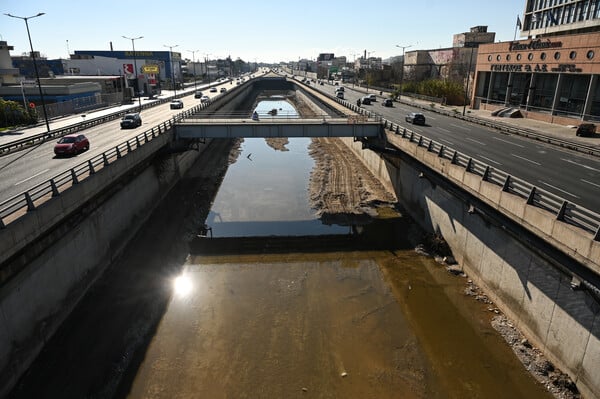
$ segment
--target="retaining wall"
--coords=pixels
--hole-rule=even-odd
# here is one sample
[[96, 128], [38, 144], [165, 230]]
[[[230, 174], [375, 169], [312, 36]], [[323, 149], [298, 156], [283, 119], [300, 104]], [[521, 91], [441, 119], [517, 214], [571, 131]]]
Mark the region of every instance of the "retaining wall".
[[[20, 231], [40, 232], [45, 228], [51, 229], [29, 246], [45, 246], [34, 250], [39, 255], [34, 258], [24, 255], [28, 263], [13, 277], [0, 288], [0, 397], [4, 396], [13, 386], [35, 358], [45, 343], [53, 334], [93, 283], [121, 252], [156, 206], [203, 151], [206, 145], [201, 145], [200, 151], [190, 151], [176, 155], [155, 155], [152, 159], [142, 163], [142, 169], [136, 162], [144, 161], [144, 150], [157, 152], [158, 140], [154, 140], [63, 193], [58, 197], [22, 218]], [[48, 221], [54, 218], [64, 218], [58, 225], [50, 225]]]
[[[597, 369], [600, 364], [600, 306], [597, 300], [589, 291], [572, 289], [570, 275], [562, 272], [557, 260], [551, 258], [554, 249], [541, 245], [537, 248], [534, 239], [524, 231], [518, 232], [520, 226], [491, 208], [483, 206], [476, 212], [449, 181], [445, 184], [424, 176], [417, 162], [391, 158], [387, 161], [374, 151], [362, 150], [361, 142], [354, 142], [350, 139], [342, 139], [379, 178], [394, 190], [405, 210], [427, 231], [440, 233], [449, 244], [456, 259], [464, 270], [490, 297], [536, 347], [540, 348], [551, 361], [571, 377], [586, 399], [600, 399], [600, 374]], [[504, 208], [526, 207], [516, 196], [512, 200], [507, 197], [503, 198]], [[442, 176], [447, 177], [461, 173], [452, 165], [445, 165], [441, 170]], [[417, 159], [426, 160], [428, 155], [424, 149]], [[491, 198], [496, 194], [487, 193]]]

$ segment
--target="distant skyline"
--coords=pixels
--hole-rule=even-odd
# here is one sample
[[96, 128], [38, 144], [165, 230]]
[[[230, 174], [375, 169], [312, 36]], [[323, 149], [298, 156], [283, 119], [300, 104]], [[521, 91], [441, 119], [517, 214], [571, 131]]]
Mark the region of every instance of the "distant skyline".
[[[409, 46], [405, 51], [451, 47], [454, 34], [466, 32], [472, 27], [481, 25], [488, 26], [488, 32], [496, 32], [496, 41], [511, 41], [514, 37], [517, 15], [522, 19], [526, 0], [504, 0], [500, 2], [475, 0], [383, 0], [372, 2], [347, 0], [288, 2], [261, 0], [254, 3], [239, 0], [200, 2], [128, 2], [109, 0], [98, 2], [80, 2], [28, 0], [9, 0], [0, 5], [0, 12], [28, 18], [41, 12], [46, 14], [28, 21], [34, 49], [50, 59], [66, 58], [76, 50], [110, 50], [111, 43], [114, 50], [132, 50], [131, 41], [122, 37], [144, 37], [135, 41], [136, 51], [168, 51], [168, 46], [175, 46], [172, 51], [181, 52], [182, 58], [191, 59], [193, 50], [195, 59], [233, 57], [249, 62], [265, 62], [296, 61], [301, 58], [316, 59], [319, 53], [333, 53], [337, 56], [345, 56], [351, 61], [363, 55], [365, 50], [372, 56], [384, 59], [402, 54], [402, 49], [395, 46]], [[30, 52], [25, 21], [0, 15], [0, 38], [15, 48], [10, 53], [14, 56]]]

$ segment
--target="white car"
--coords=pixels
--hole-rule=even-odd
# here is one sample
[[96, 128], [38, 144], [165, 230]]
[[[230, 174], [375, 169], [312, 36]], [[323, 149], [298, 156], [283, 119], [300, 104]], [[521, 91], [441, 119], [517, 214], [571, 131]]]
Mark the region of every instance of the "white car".
[[179, 99], [175, 99], [171, 101], [170, 105], [170, 109], [182, 109], [184, 106], [183, 101]]
[[201, 97], [200, 101], [203, 103], [209, 102], [210, 100], [211, 99], [207, 96], [205, 95]]
[[377, 98], [375, 94], [370, 94], [366, 96], [370, 99], [371, 102], [376, 102], [377, 100]]

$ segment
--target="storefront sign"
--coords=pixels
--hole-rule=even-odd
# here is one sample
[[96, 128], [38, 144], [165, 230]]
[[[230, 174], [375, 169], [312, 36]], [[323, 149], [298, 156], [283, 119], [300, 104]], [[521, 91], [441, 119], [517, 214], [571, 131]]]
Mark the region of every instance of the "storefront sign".
[[555, 68], [550, 69], [554, 72], [564, 72], [579, 73], [583, 72], [581, 68], [577, 68], [575, 64], [561, 64], [556, 68]]
[[533, 39], [529, 43], [511, 42], [509, 44], [509, 51], [517, 51], [538, 50], [554, 48], [561, 48], [563, 43], [559, 41], [555, 42], [552, 42], [549, 40], [542, 41], [541, 39]]
[[581, 73], [582, 69], [577, 67], [575, 64], [561, 64], [556, 67], [549, 70], [547, 64], [534, 64], [536, 65], [528, 64], [493, 64], [490, 66], [490, 70], [496, 72], [527, 72], [525, 73], [534, 72], [557, 72], [562, 73], [566, 72], [575, 73]]
[[147, 74], [157, 74], [161, 71], [160, 70], [158, 65], [145, 65], [140, 69], [142, 69], [142, 73]]

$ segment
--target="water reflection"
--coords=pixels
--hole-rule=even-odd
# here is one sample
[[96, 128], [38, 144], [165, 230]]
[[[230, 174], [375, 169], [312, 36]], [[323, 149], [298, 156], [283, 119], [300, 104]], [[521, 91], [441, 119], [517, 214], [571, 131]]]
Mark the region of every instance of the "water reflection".
[[299, 114], [293, 105], [280, 96], [273, 96], [268, 99], [263, 100], [258, 103], [255, 110], [257, 113], [260, 119], [269, 118], [276, 119], [299, 118]]
[[276, 151], [265, 143], [264, 139], [247, 139], [242, 143], [241, 152], [236, 162], [230, 166], [220, 188], [206, 222], [210, 226], [215, 237], [266, 236], [264, 235], [299, 235], [344, 234], [348, 232], [348, 227], [333, 225], [323, 225], [310, 207], [308, 184], [314, 161], [308, 154], [309, 138], [292, 138], [286, 146], [289, 151]]

